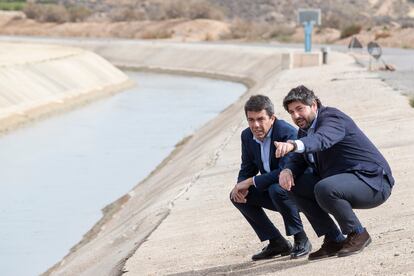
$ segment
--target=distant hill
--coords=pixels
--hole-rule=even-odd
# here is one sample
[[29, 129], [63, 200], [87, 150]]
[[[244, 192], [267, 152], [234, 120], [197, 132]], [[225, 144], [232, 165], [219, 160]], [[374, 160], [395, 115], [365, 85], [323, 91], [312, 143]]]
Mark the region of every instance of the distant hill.
[[[414, 15], [414, 1], [398, 0], [369, 0], [367, 1], [353, 0], [344, 1], [338, 0], [257, 0], [206, 0], [220, 6], [227, 11], [227, 14], [232, 17], [239, 17], [254, 20], [265, 20], [288, 21], [295, 22], [297, 17], [296, 11], [300, 8], [320, 8], [323, 15], [323, 21], [329, 22], [326, 24], [342, 24], [340, 23], [350, 24], [354, 21], [372, 22], [383, 21], [397, 21], [409, 18]], [[340, 27], [338, 26], [328, 26], [331, 27]]]
[[304, 40], [303, 26], [297, 26], [297, 10], [301, 8], [320, 8], [322, 13], [322, 26], [314, 28], [312, 41], [321, 44], [341, 43], [347, 45], [351, 36], [356, 35], [364, 45], [373, 40], [384, 46], [406, 48], [414, 48], [414, 0], [245, 0], [29, 0], [22, 13], [0, 12], [0, 34], [13, 35], [62, 36], [83, 37], [115, 37], [137, 39], [160, 39], [174, 41], [202, 41], [223, 40], [266, 41], [300, 43]]
[[163, 6], [181, 2], [187, 3], [202, 2], [216, 7], [220, 9], [226, 19], [233, 19], [238, 18], [251, 21], [262, 21], [280, 23], [295, 23], [297, 16], [296, 11], [300, 8], [320, 8], [322, 12], [322, 20], [325, 27], [339, 28], [354, 23], [374, 25], [383, 24], [407, 24], [414, 21], [414, 0], [369, 0], [365, 1], [357, 0], [349, 0], [345, 1], [341, 0], [100, 0], [58, 0], [57, 2], [65, 4], [76, 4], [85, 5], [95, 12], [110, 13], [118, 9], [126, 7], [141, 11], [145, 13], [152, 14], [156, 13], [156, 9]]

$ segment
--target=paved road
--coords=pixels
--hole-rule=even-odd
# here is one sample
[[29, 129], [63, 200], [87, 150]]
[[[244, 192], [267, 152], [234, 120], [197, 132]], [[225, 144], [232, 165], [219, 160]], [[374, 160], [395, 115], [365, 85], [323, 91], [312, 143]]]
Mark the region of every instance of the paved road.
[[[378, 72], [381, 78], [391, 86], [397, 92], [407, 95], [414, 96], [414, 49], [384, 48], [383, 50], [382, 60], [387, 64], [395, 65], [396, 71], [392, 72], [386, 71], [382, 71]], [[303, 44], [282, 44], [270, 43], [266, 44], [260, 43], [250, 43], [247, 45], [258, 46], [285, 47], [302, 49], [304, 48]], [[342, 52], [350, 52], [346, 45], [323, 45], [315, 44], [313, 46], [313, 50], [317, 50], [327, 46], [330, 50]], [[364, 59], [360, 60], [361, 64], [368, 68], [369, 55], [366, 49], [356, 50], [356, 52], [366, 55]]]

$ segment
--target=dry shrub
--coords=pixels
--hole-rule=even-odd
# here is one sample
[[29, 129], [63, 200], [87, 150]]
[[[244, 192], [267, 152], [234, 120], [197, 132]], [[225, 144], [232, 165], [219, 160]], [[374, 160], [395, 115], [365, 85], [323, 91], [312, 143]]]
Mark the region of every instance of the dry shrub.
[[204, 1], [196, 1], [194, 0], [190, 2], [190, 4], [188, 13], [188, 17], [191, 19], [202, 19], [200, 18], [208, 19], [221, 20], [224, 18], [224, 14], [222, 10], [215, 6], [210, 3], [208, 3]]
[[414, 19], [412, 18], [406, 18], [402, 20], [400, 21], [402, 21], [401, 24], [401, 28], [414, 28]]
[[171, 38], [174, 32], [170, 30], [162, 29], [156, 29], [154, 30], [146, 30], [140, 37], [143, 39], [164, 39]]
[[352, 24], [342, 29], [341, 32], [340, 38], [346, 38], [356, 34], [360, 33], [361, 29], [362, 31], [362, 26], [358, 24]]
[[165, 13], [165, 7], [164, 9], [165, 3], [159, 3], [157, 4], [150, 4], [146, 6], [145, 6], [144, 10], [146, 17], [146, 19], [151, 20], [157, 21], [166, 19], [167, 17]]
[[23, 11], [26, 15], [27, 18], [33, 19], [40, 22], [51, 22], [62, 23], [71, 21], [72, 22], [76, 22], [83, 21], [93, 13], [89, 9], [83, 6], [75, 6], [75, 5], [67, 7], [63, 5], [57, 4], [43, 4], [27, 3]]
[[38, 4], [28, 3], [25, 7], [23, 11], [29, 19], [35, 19], [36, 21], [45, 22], [53, 22], [60, 23], [67, 22], [71, 19], [68, 11], [63, 5], [51, 4]]
[[409, 102], [412, 108], [413, 107], [414, 109], [414, 97], [411, 97], [409, 100]]
[[393, 20], [392, 17], [388, 16], [373, 16], [371, 19], [372, 22], [374, 26], [387, 25], [391, 24]]
[[88, 17], [92, 15], [92, 11], [86, 7], [82, 6], [69, 6], [67, 9], [70, 19], [71, 22], [80, 22], [85, 21]]
[[179, 0], [170, 0], [163, 5], [165, 6], [160, 7], [164, 12], [165, 16], [170, 19], [179, 18], [186, 18], [188, 13], [188, 4], [183, 1]]
[[160, 6], [160, 12], [164, 14], [167, 19], [181, 18], [198, 19], [204, 18], [205, 19], [211, 19], [220, 20], [224, 18], [224, 14], [222, 10], [213, 4], [200, 0], [190, 0], [192, 1], [184, 0], [171, 0]]
[[144, 10], [135, 8], [132, 6], [127, 6], [125, 7], [120, 7], [113, 10], [111, 12], [109, 16], [111, 20], [116, 22], [125, 21], [140, 21], [148, 19]]
[[338, 17], [338, 16], [331, 13], [329, 14], [328, 14], [324, 17], [322, 17], [322, 27], [325, 28], [330, 28], [341, 29], [339, 28], [343, 25], [343, 21], [341, 17]]
[[234, 21], [233, 21], [230, 27], [230, 33], [224, 37], [222, 38], [227, 39], [235, 39], [246, 38], [247, 35], [251, 33], [252, 33], [253, 27], [251, 22], [249, 22], [242, 20], [238, 19]]
[[267, 32], [265, 37], [268, 38], [274, 38], [278, 39], [283, 38], [287, 38], [294, 34], [295, 30], [296, 29], [292, 26], [280, 24], [276, 25], [269, 25], [268, 28], [269, 31]]
[[375, 40], [379, 40], [378, 39], [390, 37], [392, 35], [388, 32], [378, 32], [380, 33], [376, 33], [375, 36]]
[[215, 40], [213, 35], [212, 34], [208, 32], [208, 33], [205, 34], [204, 42], [205, 41], [211, 41]]
[[70, 21], [70, 16], [66, 8], [62, 5], [45, 5], [44, 13], [41, 21], [50, 22], [62, 23]]
[[36, 19], [40, 18], [40, 17], [42, 13], [42, 9], [41, 5], [36, 4], [32, 3], [28, 3], [23, 10], [27, 18], [33, 19], [37, 20]]
[[272, 39], [280, 39], [286, 41], [294, 32], [294, 28], [288, 25], [274, 24], [263, 22], [259, 23], [237, 19], [233, 21], [230, 27], [230, 34], [226, 35], [222, 39], [245, 39], [249, 40]]
[[150, 20], [157, 21], [161, 20], [182, 18], [193, 19], [197, 19], [202, 18], [220, 20], [224, 18], [224, 14], [222, 10], [213, 4], [209, 3], [204, 0], [167, 0], [163, 1], [151, 1], [143, 3], [138, 2], [125, 6], [112, 8], [109, 13], [109, 18], [113, 21], [135, 21]]

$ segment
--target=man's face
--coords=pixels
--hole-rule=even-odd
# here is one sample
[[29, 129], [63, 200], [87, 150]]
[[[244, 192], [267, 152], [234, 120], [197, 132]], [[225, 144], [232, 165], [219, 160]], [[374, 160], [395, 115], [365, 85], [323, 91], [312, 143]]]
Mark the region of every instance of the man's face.
[[250, 130], [251, 130], [253, 134], [258, 140], [263, 141], [266, 135], [272, 126], [276, 116], [272, 115], [271, 117], [267, 114], [266, 110], [262, 110], [259, 112], [249, 111], [248, 110], [246, 115]]
[[313, 120], [315, 119], [317, 110], [317, 105], [315, 101], [313, 102], [311, 106], [306, 105], [298, 101], [296, 101], [289, 104], [288, 105], [288, 111], [293, 121], [299, 128], [304, 129], [308, 129], [310, 126]]

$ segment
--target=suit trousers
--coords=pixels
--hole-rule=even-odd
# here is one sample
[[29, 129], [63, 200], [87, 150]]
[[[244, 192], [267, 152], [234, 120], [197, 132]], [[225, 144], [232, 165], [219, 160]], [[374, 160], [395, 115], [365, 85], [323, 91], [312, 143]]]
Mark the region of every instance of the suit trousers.
[[343, 234], [348, 234], [362, 226], [353, 209], [367, 209], [377, 207], [386, 201], [390, 195], [392, 189], [387, 177], [385, 175], [382, 180], [384, 183], [382, 191], [377, 191], [373, 189], [360, 179], [354, 173], [343, 173], [335, 175], [322, 179], [311, 173], [306, 173], [295, 180], [295, 185], [291, 190], [291, 194], [297, 203], [300, 209], [305, 215], [311, 224], [316, 233], [319, 237], [331, 233], [339, 231], [334, 221], [328, 214], [332, 215], [338, 223]]
[[279, 184], [276, 183], [269, 186], [268, 190], [262, 191], [253, 186], [249, 187], [249, 192], [246, 198], [247, 202], [245, 203], [237, 203], [233, 201], [232, 202], [236, 208], [240, 211], [254, 230], [261, 241], [272, 239], [281, 239], [282, 237], [279, 231], [270, 220], [263, 209], [264, 208], [270, 210], [279, 212], [282, 215], [285, 226], [286, 234], [289, 236], [303, 231], [303, 226], [298, 209], [293, 199], [289, 197], [288, 192], [281, 188]]

